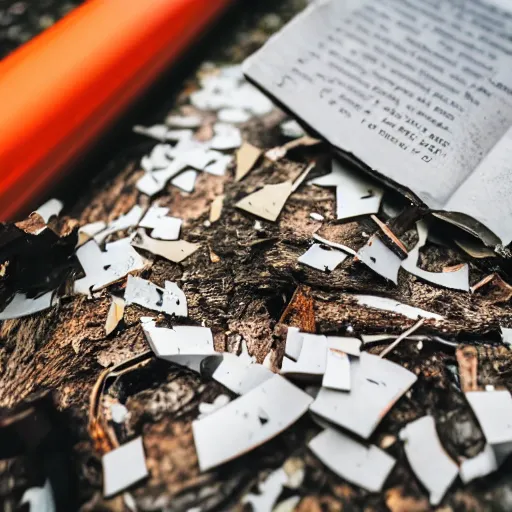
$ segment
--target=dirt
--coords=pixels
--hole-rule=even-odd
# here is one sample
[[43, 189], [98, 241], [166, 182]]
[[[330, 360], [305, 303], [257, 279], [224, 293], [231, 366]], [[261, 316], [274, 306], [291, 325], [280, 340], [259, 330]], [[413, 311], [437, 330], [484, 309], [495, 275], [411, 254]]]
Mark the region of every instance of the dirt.
[[[286, 326], [295, 325], [308, 332], [342, 335], [403, 332], [415, 322], [400, 315], [358, 305], [353, 293], [381, 295], [443, 315], [442, 322], [426, 321], [421, 332], [475, 348], [477, 386], [492, 385], [512, 389], [510, 350], [500, 343], [499, 326], [512, 326], [512, 315], [508, 302], [497, 302], [492, 294], [449, 291], [427, 284], [401, 270], [397, 287], [348, 257], [335, 271], [325, 274], [296, 263], [315, 233], [358, 250], [378, 228], [369, 218], [343, 224], [335, 220], [334, 191], [305, 185], [292, 195], [276, 223], [262, 221], [262, 230], [254, 229], [255, 218], [233, 207], [236, 201], [265, 183], [275, 183], [297, 176], [309, 160], [317, 159], [316, 175], [326, 172], [330, 156], [327, 146], [298, 149], [276, 164], [263, 160], [242, 182], [234, 182], [232, 169], [225, 178], [201, 174], [194, 192], [188, 196], [169, 186], [157, 199], [184, 221], [182, 232], [187, 241], [201, 243], [201, 248], [180, 265], [158, 258], [140, 275], [162, 287], [165, 280], [176, 281], [188, 297], [189, 317], [185, 323], [210, 326], [214, 334], [216, 350], [240, 351], [242, 339], [260, 363], [271, 350], [276, 367], [283, 355]], [[140, 510], [247, 510], [241, 499], [248, 491], [256, 491], [258, 482], [292, 456], [305, 462], [305, 482], [296, 492], [301, 496], [298, 511], [411, 511], [430, 510], [426, 493], [412, 473], [396, 435], [405, 424], [428, 413], [435, 417], [438, 433], [447, 451], [455, 460], [476, 455], [484, 445], [483, 435], [462, 394], [456, 350], [431, 339], [422, 345], [406, 340], [388, 357], [417, 374], [418, 382], [389, 412], [370, 439], [398, 460], [382, 494], [371, 494], [344, 481], [322, 465], [307, 449], [307, 441], [320, 430], [307, 416], [271, 442], [207, 474], [199, 472], [191, 428], [201, 402], [209, 402], [225, 391], [221, 386], [181, 367], [151, 358], [143, 366], [117, 377], [105, 389], [110, 400], [124, 402], [131, 413], [127, 422], [114, 433], [119, 443], [142, 433], [150, 478], [130, 490]], [[105, 336], [104, 326], [110, 302], [108, 291], [97, 299], [67, 295], [56, 308], [33, 317], [3, 322], [0, 327], [0, 406], [11, 407], [39, 389], [53, 389], [57, 406], [66, 414], [73, 446], [71, 457], [77, 480], [78, 504], [85, 510], [126, 510], [122, 497], [102, 499], [101, 455], [95, 448], [89, 432], [89, 402], [93, 386], [105, 368], [149, 350], [138, 320], [148, 312], [135, 305], [127, 307], [123, 321], [111, 335]], [[66, 205], [65, 215], [82, 223], [112, 219], [143, 201], [134, 185], [141, 172], [138, 162], [152, 144], [132, 135], [118, 139], [115, 152], [107, 153], [88, 188], [68, 193], [77, 201]], [[275, 6], [273, 1], [259, 2], [253, 11], [237, 10], [220, 30], [224, 35], [216, 45], [200, 51], [196, 61], [240, 62], [304, 4], [291, 0]], [[438, 511], [511, 510], [510, 464], [506, 464], [495, 474], [465, 486], [457, 479]], [[72, 252], [71, 239], [53, 237], [36, 252], [25, 247], [23, 265], [10, 269], [0, 285], [4, 299], [35, 261], [51, 262], [53, 279], [63, 292], [81, 271], [76, 261], [66, 259]], [[430, 271], [465, 262], [470, 266], [471, 285], [496, 270], [507, 280], [507, 263], [497, 258], [473, 259], [452, 243], [451, 232], [442, 225], [434, 232], [443, 244], [428, 243], [422, 252], [421, 264]], [[23, 459], [0, 460], [0, 504], [13, 511], [27, 485]], [[245, 125], [244, 137], [254, 145], [269, 149], [284, 142], [279, 130], [280, 113]], [[137, 121], [143, 124], [163, 120], [169, 112], [179, 108], [197, 83], [193, 74]], [[416, 240], [410, 211], [394, 221], [395, 232], [410, 249]], [[220, 220], [208, 226], [210, 203], [218, 194], [226, 195]], [[40, 264], [22, 283], [27, 290], [48, 274], [48, 264]], [[314, 211], [327, 219], [322, 224], [308, 217]], [[385, 343], [370, 346], [367, 350], [376, 354], [384, 348]], [[174, 320], [161, 317], [161, 325], [171, 326]], [[57, 243], [62, 257], [52, 260]], [[387, 200], [401, 204], [391, 193]], [[121, 291], [122, 282], [109, 289]]]

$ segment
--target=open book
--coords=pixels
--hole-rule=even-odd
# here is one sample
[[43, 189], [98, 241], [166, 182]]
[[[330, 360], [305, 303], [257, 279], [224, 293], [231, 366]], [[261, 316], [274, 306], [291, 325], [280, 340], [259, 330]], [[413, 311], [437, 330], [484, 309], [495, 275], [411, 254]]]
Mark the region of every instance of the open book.
[[360, 167], [422, 202], [433, 210], [456, 213], [443, 215], [492, 244], [512, 242], [512, 0], [317, 0], [245, 62], [244, 69], [248, 78]]

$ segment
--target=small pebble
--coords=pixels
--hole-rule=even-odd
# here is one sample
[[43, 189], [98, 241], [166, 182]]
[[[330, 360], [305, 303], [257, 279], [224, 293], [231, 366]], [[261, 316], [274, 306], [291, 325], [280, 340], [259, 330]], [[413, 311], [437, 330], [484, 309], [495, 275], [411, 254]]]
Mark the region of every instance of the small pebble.
[[423, 348], [423, 343], [421, 340], [417, 343], [417, 347], [418, 351], [421, 351]]
[[310, 214], [310, 218], [312, 218], [314, 220], [321, 221], [325, 220], [324, 216], [323, 216], [320, 214], [313, 212], [311, 213]]

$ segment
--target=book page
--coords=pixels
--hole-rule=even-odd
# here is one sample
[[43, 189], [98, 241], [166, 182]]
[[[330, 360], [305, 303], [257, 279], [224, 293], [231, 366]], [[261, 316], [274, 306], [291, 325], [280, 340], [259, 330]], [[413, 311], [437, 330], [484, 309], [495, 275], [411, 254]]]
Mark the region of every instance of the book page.
[[[443, 209], [460, 187], [506, 133], [512, 122], [512, 13], [501, 8], [502, 1], [460, 0], [318, 0], [269, 41], [260, 51], [246, 61], [245, 70], [247, 76], [336, 147], [363, 163], [386, 180], [410, 190], [432, 209]], [[457, 208], [465, 214], [466, 205], [457, 193]], [[487, 221], [496, 225], [496, 219]]]

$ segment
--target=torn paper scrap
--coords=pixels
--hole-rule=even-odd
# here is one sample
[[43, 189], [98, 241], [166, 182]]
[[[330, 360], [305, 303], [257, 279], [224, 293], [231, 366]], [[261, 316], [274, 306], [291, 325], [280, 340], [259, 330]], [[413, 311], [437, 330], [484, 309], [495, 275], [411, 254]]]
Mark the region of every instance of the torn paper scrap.
[[167, 314], [185, 317], [188, 316], [187, 300], [183, 291], [178, 287], [176, 283], [165, 281], [165, 289], [158, 287], [151, 282], [141, 278], [130, 275], [128, 277], [125, 293], [125, 300], [127, 305], [136, 304], [149, 309]]
[[287, 337], [285, 345], [285, 355], [290, 358], [294, 361], [297, 361], [300, 355], [302, 349], [303, 339], [303, 335], [298, 328], [294, 327], [288, 327], [287, 333]]
[[215, 354], [212, 331], [209, 328], [197, 326], [173, 326], [173, 328], [156, 327], [154, 318], [142, 318], [141, 322], [144, 333], [151, 348], [157, 357], [189, 368], [199, 373], [201, 361], [206, 357]]
[[39, 207], [34, 212], [40, 215], [47, 225], [52, 217], [59, 215], [63, 207], [63, 203], [59, 200], [54, 198], [49, 200]]
[[379, 237], [374, 234], [369, 240], [357, 253], [357, 258], [374, 271], [383, 277], [397, 284], [398, 274], [400, 268], [402, 264], [401, 258], [385, 245]]
[[201, 117], [196, 115], [189, 115], [187, 116], [171, 114], [172, 115], [168, 115], [165, 121], [167, 125], [175, 128], [179, 128], [192, 129], [200, 127], [202, 122]]
[[139, 191], [151, 197], [152, 196], [164, 189], [168, 181], [186, 168], [187, 164], [177, 159], [171, 162], [163, 169], [151, 172], [147, 172], [137, 181], [136, 186]]
[[243, 109], [239, 108], [224, 108], [219, 110], [217, 114], [218, 121], [225, 123], [234, 123], [232, 124], [244, 123], [250, 120], [252, 116], [250, 113]]
[[97, 234], [106, 229], [107, 226], [105, 222], [101, 221], [96, 222], [87, 224], [79, 228], [78, 233], [78, 241], [77, 245], [80, 246], [89, 240], [93, 238]]
[[400, 437], [404, 443], [404, 450], [408, 461], [415, 474], [429, 492], [430, 502], [434, 506], [438, 505], [457, 476], [459, 471], [457, 465], [444, 450], [437, 434], [434, 418], [430, 416], [424, 416], [410, 423], [400, 431]]
[[124, 404], [119, 403], [115, 403], [110, 406], [110, 411], [112, 419], [115, 423], [122, 424], [130, 414], [128, 410]]
[[283, 468], [279, 468], [270, 474], [264, 481], [260, 482], [258, 486], [259, 494], [250, 493], [243, 497], [241, 501], [243, 504], [250, 503], [253, 512], [272, 512], [276, 502], [283, 489], [283, 487], [287, 482], [288, 476]]
[[213, 138], [208, 142], [211, 149], [222, 151], [239, 148], [243, 142], [240, 130], [236, 127], [232, 125], [223, 123], [217, 123], [213, 126], [214, 134]]
[[54, 499], [53, 492], [50, 480], [47, 478], [43, 487], [32, 487], [26, 490], [25, 491], [20, 501], [20, 505], [28, 503], [30, 512], [57, 512]]
[[97, 291], [119, 280], [124, 277], [130, 272], [144, 268], [145, 264], [144, 259], [130, 246], [130, 238], [124, 238], [111, 243], [107, 243], [103, 252], [95, 241], [91, 240], [77, 249], [76, 254], [79, 261], [85, 273], [85, 277], [74, 282], [74, 292], [88, 295], [92, 292]]
[[102, 459], [104, 486], [104, 496], [109, 497], [114, 495], [148, 476], [148, 472], [146, 464], [142, 437], [138, 437], [103, 455]]
[[47, 309], [59, 303], [59, 299], [55, 296], [55, 291], [51, 291], [35, 298], [27, 298], [26, 294], [20, 293], [16, 293], [13, 298], [0, 313], [0, 321], [3, 320], [18, 318], [34, 314]]
[[279, 375], [274, 376], [219, 410], [201, 420], [197, 420], [192, 423], [193, 434], [201, 472], [208, 470], [243, 454], [268, 441], [286, 429], [298, 420], [307, 410], [312, 400], [311, 397]]
[[347, 254], [327, 246], [319, 244], [313, 244], [305, 253], [298, 258], [298, 262], [324, 272], [330, 272], [332, 271], [347, 258]]
[[223, 202], [225, 197], [224, 195], [218, 195], [212, 202], [210, 208], [209, 221], [212, 223], [216, 222], [220, 219], [222, 211], [223, 206]]
[[252, 169], [260, 157], [262, 153], [260, 149], [245, 141], [238, 150], [236, 154], [236, 167], [235, 180], [238, 181], [242, 180]]
[[281, 374], [291, 376], [322, 376], [326, 370], [327, 350], [327, 339], [325, 336], [305, 333], [301, 333], [302, 339], [302, 343], [300, 353], [296, 361], [289, 358], [285, 355], [283, 359], [281, 370]]
[[176, 177], [171, 180], [171, 184], [175, 186], [185, 192], [190, 193], [194, 191], [196, 179], [197, 179], [198, 171], [189, 169], [180, 173]]
[[337, 160], [333, 160], [331, 173], [327, 175], [311, 180], [309, 183], [319, 186], [328, 187], [336, 187], [336, 199], [337, 219], [348, 219], [359, 216], [378, 213], [383, 195], [383, 188], [368, 176], [360, 172], [349, 169], [348, 165], [342, 163]]
[[212, 162], [205, 166], [204, 171], [210, 174], [218, 176], [224, 176], [228, 167], [233, 161], [233, 156], [229, 155], [222, 155]]
[[275, 375], [270, 369], [251, 360], [231, 353], [224, 353], [224, 354], [209, 358], [203, 366], [201, 372], [203, 376], [212, 378], [223, 385], [231, 391], [237, 394], [244, 395]]
[[199, 413], [198, 420], [205, 417], [228, 404], [231, 400], [229, 396], [224, 394], [220, 394], [222, 395], [217, 396], [212, 403], [201, 402], [198, 407]]
[[436, 320], [443, 320], [443, 316], [401, 303], [393, 299], [377, 296], [355, 294], [353, 297], [357, 300], [358, 304], [372, 308], [393, 312], [415, 320], [419, 318], [433, 319]]
[[161, 240], [157, 240], [150, 237], [142, 230], [139, 230], [131, 243], [135, 247], [146, 250], [154, 255], [163, 257], [164, 258], [175, 263], [180, 263], [194, 253], [200, 246], [197, 244], [191, 243], [184, 240], [169, 241]]
[[338, 350], [350, 355], [359, 357], [360, 353], [361, 341], [357, 338], [347, 337], [343, 337], [327, 336], [327, 343], [328, 347]]
[[280, 125], [281, 133], [286, 137], [294, 139], [302, 137], [306, 134], [304, 130], [296, 120], [292, 119], [284, 122]]
[[236, 207], [246, 211], [269, 221], [276, 221], [290, 195], [298, 188], [313, 167], [311, 163], [306, 169], [293, 183], [289, 180], [275, 185], [266, 185], [261, 189], [245, 197], [236, 203]]
[[350, 371], [350, 360], [348, 355], [339, 349], [337, 343], [331, 339], [327, 339], [327, 345], [326, 366], [322, 381], [322, 386], [331, 389], [343, 391], [350, 391], [351, 386]]
[[146, 213], [138, 225], [144, 228], [152, 229], [150, 237], [165, 240], [178, 240], [182, 224], [182, 220], [178, 218], [168, 216], [169, 208], [161, 207], [157, 205], [153, 205]]
[[110, 235], [114, 233], [132, 228], [137, 226], [144, 212], [143, 208], [136, 204], [128, 213], [120, 216], [108, 223], [107, 228], [94, 235], [94, 239], [99, 245]]
[[364, 352], [359, 357], [351, 361], [351, 393], [333, 390], [322, 387], [318, 395], [310, 408], [312, 412], [331, 422], [359, 435], [365, 440], [370, 436], [385, 415], [399, 398], [412, 386], [417, 379], [416, 375], [399, 365]]
[[162, 124], [159, 124], [148, 127], [138, 125], [133, 126], [133, 131], [138, 134], [144, 135], [162, 142], [166, 140], [166, 136], [169, 130], [168, 127]]
[[293, 185], [291, 181], [287, 181], [282, 183], [273, 185], [266, 185], [261, 189], [245, 197], [236, 203], [236, 207], [269, 221], [276, 221], [288, 198], [291, 194], [293, 190]]
[[396, 461], [384, 451], [374, 445], [365, 446], [347, 435], [331, 428], [327, 428], [311, 440], [308, 445], [312, 452], [329, 468], [342, 478], [371, 492], [380, 492]]
[[484, 477], [498, 469], [498, 465], [494, 451], [491, 445], [486, 444], [483, 450], [474, 457], [464, 460], [461, 464], [459, 470], [460, 477], [463, 483], [466, 484], [477, 478]]
[[408, 272], [428, 282], [447, 288], [465, 291], [469, 291], [469, 268], [467, 264], [458, 267], [456, 270], [444, 272], [432, 272], [421, 269], [417, 266], [420, 249], [426, 244], [428, 233], [428, 229], [426, 224], [421, 221], [417, 223], [418, 241], [416, 245], [409, 253], [406, 259], [402, 263], [402, 267]]
[[501, 337], [504, 344], [508, 345], [509, 347], [512, 346], [512, 328], [507, 328], [500, 326], [501, 333]]
[[480, 425], [488, 444], [493, 448], [498, 466], [505, 460], [512, 450], [512, 397], [508, 390], [500, 390], [496, 391], [474, 391], [466, 392], [465, 395]]
[[112, 295], [111, 298], [112, 300], [107, 316], [105, 327], [106, 334], [107, 336], [113, 332], [119, 323], [122, 319], [124, 314], [125, 302], [122, 298]]

